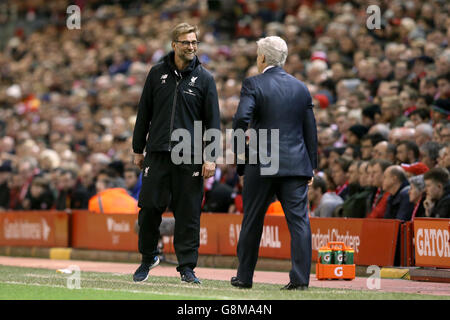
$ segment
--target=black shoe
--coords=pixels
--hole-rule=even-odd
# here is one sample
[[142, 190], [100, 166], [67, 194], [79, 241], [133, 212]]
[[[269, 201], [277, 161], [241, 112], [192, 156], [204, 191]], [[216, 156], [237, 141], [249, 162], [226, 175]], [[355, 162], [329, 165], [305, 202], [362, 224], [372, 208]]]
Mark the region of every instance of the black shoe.
[[252, 284], [250, 283], [245, 283], [240, 280], [236, 277], [232, 277], [230, 282], [232, 286], [240, 288], [244, 288], [248, 289], [252, 288]]
[[139, 267], [135, 272], [133, 276], [133, 281], [136, 282], [142, 282], [147, 280], [149, 273], [150, 270], [158, 265], [159, 265], [160, 261], [159, 257], [155, 255], [153, 263], [142, 263]]
[[181, 276], [181, 281], [183, 282], [197, 284], [201, 284], [201, 282], [196, 276], [193, 270], [190, 269], [186, 269], [180, 272]]
[[300, 291], [308, 290], [308, 286], [306, 285], [296, 285], [290, 282], [287, 285], [280, 289], [283, 290], [302, 290]]

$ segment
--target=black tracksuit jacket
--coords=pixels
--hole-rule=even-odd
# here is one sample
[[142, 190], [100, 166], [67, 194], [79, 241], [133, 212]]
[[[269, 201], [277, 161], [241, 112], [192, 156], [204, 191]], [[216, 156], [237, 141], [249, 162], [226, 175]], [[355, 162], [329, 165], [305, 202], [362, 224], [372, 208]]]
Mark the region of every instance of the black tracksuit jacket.
[[162, 61], [152, 67], [147, 77], [138, 107], [138, 111], [133, 136], [133, 142], [132, 146], [135, 153], [142, 153], [146, 147], [147, 153], [153, 152], [170, 151], [177, 142], [171, 141], [172, 132], [179, 128], [187, 129], [190, 133], [192, 153], [194, 149], [194, 121], [202, 121], [202, 138], [204, 129], [216, 128], [220, 130], [220, 117], [217, 92], [216, 86], [212, 74], [202, 66], [197, 57], [193, 59], [187, 68], [182, 71], [178, 71], [174, 63], [174, 51], [164, 57]]

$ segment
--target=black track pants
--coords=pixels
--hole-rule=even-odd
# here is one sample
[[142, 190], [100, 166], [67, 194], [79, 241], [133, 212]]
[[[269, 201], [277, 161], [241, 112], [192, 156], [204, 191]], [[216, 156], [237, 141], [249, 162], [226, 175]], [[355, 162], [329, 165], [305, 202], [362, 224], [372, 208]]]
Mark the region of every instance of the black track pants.
[[151, 262], [158, 252], [157, 246], [160, 235], [159, 228], [162, 218], [162, 214], [170, 204], [175, 219], [174, 240], [174, 247], [178, 262], [178, 271], [188, 268], [195, 269], [198, 257], [201, 205], [203, 194], [203, 178], [201, 174], [202, 165], [186, 164], [176, 165], [171, 162], [170, 152], [154, 152], [146, 155], [144, 162], [142, 187], [139, 198], [139, 204], [140, 210], [138, 219], [139, 229], [138, 247], [141, 254], [143, 262]]

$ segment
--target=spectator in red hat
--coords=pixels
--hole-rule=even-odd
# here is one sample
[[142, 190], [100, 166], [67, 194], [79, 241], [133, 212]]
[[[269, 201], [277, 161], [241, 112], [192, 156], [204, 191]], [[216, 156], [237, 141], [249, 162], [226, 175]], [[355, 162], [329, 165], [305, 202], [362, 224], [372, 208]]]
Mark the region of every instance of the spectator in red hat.
[[317, 51], [313, 53], [311, 57], [311, 61], [318, 60], [325, 61], [323, 62], [328, 62], [327, 55], [325, 52], [321, 51]]
[[318, 101], [320, 109], [326, 109], [329, 105], [329, 101], [328, 97], [324, 94], [316, 94], [314, 97], [314, 99]]
[[407, 176], [409, 177], [414, 176], [421, 175], [429, 171], [429, 169], [425, 164], [420, 162], [415, 162], [417, 163], [410, 164], [402, 163], [401, 166], [405, 171]]

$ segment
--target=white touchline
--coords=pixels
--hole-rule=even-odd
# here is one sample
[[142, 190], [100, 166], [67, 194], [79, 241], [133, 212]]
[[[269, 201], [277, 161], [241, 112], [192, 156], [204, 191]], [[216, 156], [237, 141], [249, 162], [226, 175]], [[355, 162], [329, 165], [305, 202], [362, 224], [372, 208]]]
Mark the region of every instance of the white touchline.
[[[117, 289], [100, 288], [90, 287], [83, 287], [79, 290], [88, 289], [103, 291], [121, 292], [134, 293], [139, 293], [150, 294], [163, 295], [178, 296], [183, 295], [177, 293], [148, 291], [136, 290], [129, 290], [117, 288]], [[54, 285], [44, 284], [32, 283], [13, 281], [0, 281], [0, 283], [9, 284], [15, 284], [26, 285], [46, 287], [55, 288], [67, 288], [66, 286], [60, 285]], [[231, 300], [236, 299], [235, 297], [221, 296], [214, 296], [214, 298], [222, 299], [227, 300]], [[188, 295], [192, 298], [196, 298], [201, 299], [205, 297], [201, 296], [196, 296]], [[97, 281], [99, 280], [90, 279], [87, 281]], [[183, 285], [181, 286], [176, 286], [182, 288], [187, 288]], [[196, 286], [192, 286], [193, 288], [197, 288]], [[207, 288], [210, 289], [212, 288]]]
[[[88, 279], [84, 278], [82, 282], [101, 282], [114, 283], [123, 284], [136, 285], [152, 287], [167, 287], [182, 288], [186, 288], [186, 284], [180, 284], [180, 285], [168, 283], [164, 283], [160, 282], [161, 283], [149, 282], [142, 282], [138, 284], [133, 283], [129, 281], [122, 280], [104, 279]], [[24, 275], [29, 277], [47, 279], [53, 279], [60, 280], [64, 278], [60, 277], [57, 277], [49, 275], [45, 275], [28, 273]], [[221, 288], [217, 288], [205, 287], [193, 286], [198, 290], [205, 290], [212, 291], [217, 290], [215, 291], [225, 290]], [[265, 290], [254, 289], [253, 292], [259, 292], [257, 291], [266, 292]], [[229, 289], [234, 289], [233, 287]], [[118, 274], [121, 276], [122, 274]]]

